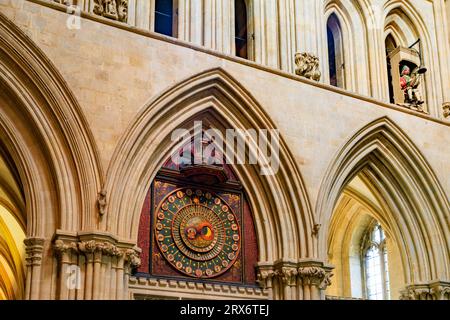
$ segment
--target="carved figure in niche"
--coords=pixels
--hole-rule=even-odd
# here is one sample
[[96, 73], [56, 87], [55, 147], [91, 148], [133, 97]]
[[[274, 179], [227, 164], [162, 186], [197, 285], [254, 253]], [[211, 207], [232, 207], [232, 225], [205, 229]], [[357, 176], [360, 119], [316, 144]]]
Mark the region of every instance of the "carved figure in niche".
[[295, 62], [296, 66], [295, 73], [300, 76], [317, 81], [319, 81], [321, 77], [321, 73], [319, 70], [319, 58], [311, 53], [296, 53], [295, 58]]
[[116, 1], [114, 0], [105, 0], [105, 15], [108, 17], [113, 17], [113, 18], [117, 17], [117, 12]]
[[411, 74], [411, 72], [409, 67], [406, 65], [402, 67], [400, 82], [401, 87], [404, 92], [405, 96], [405, 102], [415, 106], [421, 106], [424, 102], [421, 95], [420, 89], [421, 79], [421, 75], [419, 72], [420, 68], [415, 68]]

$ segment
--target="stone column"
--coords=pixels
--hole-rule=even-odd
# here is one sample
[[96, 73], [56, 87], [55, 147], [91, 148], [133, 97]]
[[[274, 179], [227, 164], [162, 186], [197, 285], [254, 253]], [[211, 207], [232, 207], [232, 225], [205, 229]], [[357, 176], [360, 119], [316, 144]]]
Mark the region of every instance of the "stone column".
[[328, 71], [326, 69], [328, 58], [326, 34], [326, 22], [324, 19], [324, 14], [323, 1], [307, 0], [295, 0], [295, 27], [296, 31], [295, 40], [295, 52], [307, 52], [318, 56], [321, 62], [320, 66], [320, 70], [323, 76], [321, 81], [329, 81], [328, 76]]
[[273, 280], [275, 273], [272, 266], [270, 265], [260, 265], [258, 268], [257, 281], [262, 289], [267, 289], [269, 293], [269, 297], [272, 301], [276, 299], [276, 297], [274, 297]]
[[325, 291], [327, 286], [330, 285], [331, 271], [331, 267], [327, 266], [323, 263], [319, 261], [306, 261], [293, 262], [289, 261], [279, 261], [273, 264], [260, 264], [258, 268], [258, 281], [261, 287], [268, 290], [270, 294], [270, 298], [276, 300], [325, 300]]
[[205, 1], [203, 9], [204, 11], [204, 46], [221, 52], [225, 54], [234, 55], [234, 1], [224, 0], [212, 0], [208, 1]]
[[295, 0], [279, 0], [278, 4], [279, 6], [279, 20], [280, 54], [280, 66], [282, 70], [293, 73], [294, 71], [294, 58], [296, 51], [296, 35], [301, 32], [297, 28], [296, 19]]
[[26, 257], [26, 263], [27, 269], [26, 278], [25, 299], [35, 300], [39, 299], [40, 288], [41, 284], [41, 266], [45, 240], [42, 238], [28, 238], [24, 240], [25, 245]]
[[178, 0], [179, 19], [178, 30], [178, 38], [198, 45], [203, 45], [203, 0]]
[[279, 68], [278, 30], [278, 24], [277, 20], [278, 16], [277, 4], [277, 0], [254, 0], [253, 5], [254, 38], [255, 36], [254, 45], [254, 58], [255, 62], [268, 66], [276, 68]]
[[75, 235], [69, 235], [58, 232], [55, 238], [53, 249], [58, 262], [58, 291], [57, 298], [64, 300], [71, 299], [99, 300], [106, 299], [127, 299], [128, 278], [133, 269], [139, 266], [140, 262], [139, 255], [141, 251], [131, 243], [118, 242], [115, 238], [110, 235], [102, 233], [83, 233]]
[[[66, 241], [59, 239], [54, 242], [53, 249], [58, 261], [59, 268], [58, 269], [59, 281], [58, 285], [59, 291], [58, 298], [61, 300], [67, 300], [74, 299], [77, 288], [79, 274], [77, 274], [78, 260], [78, 255], [79, 251], [76, 241], [70, 241], [73, 239], [66, 239]], [[76, 267], [73, 270], [71, 267], [72, 265]]]

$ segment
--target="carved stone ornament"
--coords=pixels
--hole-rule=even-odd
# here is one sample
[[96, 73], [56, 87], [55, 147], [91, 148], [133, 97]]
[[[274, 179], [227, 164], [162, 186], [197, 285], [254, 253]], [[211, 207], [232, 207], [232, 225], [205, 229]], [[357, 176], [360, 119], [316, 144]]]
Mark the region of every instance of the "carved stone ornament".
[[401, 291], [400, 300], [450, 300], [450, 283], [448, 282], [437, 281], [432, 283], [426, 284], [414, 285], [408, 286], [405, 290]]
[[444, 118], [448, 118], [450, 115], [450, 102], [444, 102], [442, 108], [443, 106], [443, 112]]
[[65, 243], [64, 241], [60, 240], [56, 240], [53, 246], [54, 251], [55, 249], [55, 254], [60, 257], [64, 254], [66, 253], [69, 254], [73, 252], [73, 253], [77, 253], [78, 251], [78, 246], [76, 242]]
[[97, 15], [105, 17], [110, 19], [117, 20], [123, 22], [127, 22], [128, 18], [128, 0], [94, 0], [94, 6], [93, 13]]
[[295, 62], [296, 66], [295, 73], [300, 76], [316, 81], [320, 81], [321, 76], [321, 72], [319, 70], [319, 59], [316, 55], [309, 53], [299, 53], [301, 52], [295, 54]]
[[133, 249], [127, 249], [125, 252], [125, 261], [129, 263], [129, 265], [133, 268], [138, 268], [141, 264], [141, 260], [139, 256], [139, 252], [137, 250]]

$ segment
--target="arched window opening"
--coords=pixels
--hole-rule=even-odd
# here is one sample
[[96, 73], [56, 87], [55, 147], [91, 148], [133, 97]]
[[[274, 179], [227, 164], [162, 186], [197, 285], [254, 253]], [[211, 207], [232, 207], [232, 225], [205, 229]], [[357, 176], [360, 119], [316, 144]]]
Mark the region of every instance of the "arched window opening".
[[235, 38], [236, 56], [247, 59], [248, 57], [248, 47], [247, 45], [248, 41], [248, 37], [247, 20], [248, 22], [247, 13], [247, 8], [245, 0], [235, 0]]
[[364, 275], [365, 279], [364, 283], [365, 287], [366, 298], [370, 300], [386, 300], [390, 299], [389, 279], [388, 260], [386, 246], [386, 240], [384, 232], [380, 224], [375, 222], [367, 232], [364, 240], [362, 254], [363, 252], [363, 259]]
[[333, 280], [326, 293], [331, 298], [383, 300], [397, 299], [405, 285], [401, 250], [399, 244], [394, 236], [387, 237], [386, 235], [392, 235], [392, 227], [388, 223], [384, 228], [379, 221], [383, 221], [385, 215], [390, 214], [385, 202], [381, 200], [380, 195], [373, 191], [372, 181], [367, 180], [366, 176], [359, 174], [348, 183], [344, 189], [334, 209], [328, 236], [328, 255], [330, 263], [335, 266]]
[[177, 1], [171, 0], [155, 0], [155, 32], [169, 36], [173, 37], [177, 37]]
[[388, 78], [389, 92], [389, 98], [391, 103], [395, 103], [394, 93], [392, 73], [392, 68], [390, 55], [397, 47], [397, 45], [395, 40], [390, 34], [386, 37], [385, 42], [386, 55], [387, 69]]
[[331, 14], [327, 22], [327, 31], [328, 51], [329, 73], [330, 80], [330, 84], [337, 87], [344, 88], [345, 86], [344, 72], [345, 66], [344, 60], [343, 43], [343, 39], [341, 26], [336, 14]]

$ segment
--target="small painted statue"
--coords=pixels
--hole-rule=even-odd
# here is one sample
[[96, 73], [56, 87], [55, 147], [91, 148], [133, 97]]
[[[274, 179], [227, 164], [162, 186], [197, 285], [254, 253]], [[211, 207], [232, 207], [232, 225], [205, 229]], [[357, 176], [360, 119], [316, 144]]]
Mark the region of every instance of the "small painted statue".
[[418, 106], [422, 105], [424, 102], [421, 95], [420, 88], [421, 80], [421, 76], [418, 72], [419, 68], [415, 68], [411, 74], [411, 72], [409, 67], [406, 65], [402, 67], [400, 82], [401, 88], [404, 92], [405, 96], [405, 102], [413, 105]]

